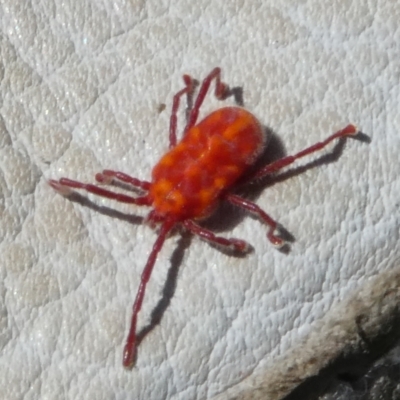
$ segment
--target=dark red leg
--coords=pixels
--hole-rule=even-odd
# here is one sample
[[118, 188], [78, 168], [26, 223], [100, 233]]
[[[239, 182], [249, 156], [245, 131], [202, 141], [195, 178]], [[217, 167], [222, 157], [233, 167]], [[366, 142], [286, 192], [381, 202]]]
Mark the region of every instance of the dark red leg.
[[135, 187], [137, 187], [146, 191], [150, 190], [151, 183], [147, 181], [143, 181], [136, 178], [130, 176], [122, 172], [110, 170], [103, 170], [102, 173], [96, 173], [95, 179], [100, 183], [106, 184], [110, 184], [114, 178], [122, 182], [127, 183]]
[[192, 96], [197, 83], [197, 81], [192, 78], [188, 75], [184, 75], [183, 78], [186, 87], [174, 95], [173, 102], [172, 110], [170, 120], [169, 138], [170, 144], [170, 149], [176, 145], [177, 141], [176, 128], [177, 130], [177, 114], [179, 107], [181, 97], [186, 94], [188, 97], [188, 107], [192, 106], [191, 105], [191, 96]]
[[242, 240], [233, 238], [228, 239], [221, 237], [217, 236], [212, 232], [198, 225], [191, 220], [187, 220], [183, 222], [184, 227], [194, 234], [210, 242], [212, 242], [222, 246], [227, 247], [240, 252], [244, 252], [248, 251], [250, 247], [248, 243]]
[[119, 202], [140, 205], [150, 205], [150, 201], [147, 196], [143, 196], [135, 198], [123, 194], [117, 193], [104, 189], [92, 184], [87, 184], [76, 181], [66, 178], [62, 178], [58, 181], [54, 180], [50, 180], [48, 183], [56, 190], [61, 194], [66, 196], [71, 193], [71, 188], [76, 189], [82, 189], [99, 196], [104, 197], [115, 200]]
[[216, 81], [215, 92], [215, 96], [220, 100], [225, 99], [229, 91], [229, 87], [221, 81], [221, 70], [218, 66], [211, 71], [211, 72], [203, 81], [200, 88], [192, 110], [190, 114], [185, 128], [185, 132], [196, 124], [200, 108], [209, 89], [211, 83], [214, 78]]
[[280, 159], [260, 169], [250, 180], [256, 179], [275, 172], [291, 164], [298, 159], [320, 150], [324, 148], [328, 144], [336, 139], [357, 134], [358, 132], [357, 128], [353, 125], [350, 124], [343, 129], [337, 132], [330, 136], [325, 140], [321, 142], [315, 144], [296, 154], [292, 156], [288, 156]]
[[267, 234], [267, 237], [274, 246], [280, 247], [285, 244], [284, 240], [277, 236], [275, 234], [279, 227], [278, 223], [262, 210], [259, 206], [252, 202], [242, 198], [242, 197], [232, 194], [226, 194], [225, 199], [231, 203], [242, 208], [246, 209], [246, 210], [258, 215], [260, 219], [264, 222], [269, 226], [269, 230]]
[[131, 319], [131, 323], [128, 336], [126, 342], [123, 353], [123, 363], [124, 367], [129, 368], [134, 364], [136, 353], [136, 330], [137, 316], [141, 308], [147, 283], [149, 280], [158, 254], [161, 249], [168, 234], [175, 224], [175, 220], [166, 220], [162, 225], [156, 241], [153, 247], [146, 264], [142, 273], [140, 285], [136, 297], [133, 307], [133, 310]]

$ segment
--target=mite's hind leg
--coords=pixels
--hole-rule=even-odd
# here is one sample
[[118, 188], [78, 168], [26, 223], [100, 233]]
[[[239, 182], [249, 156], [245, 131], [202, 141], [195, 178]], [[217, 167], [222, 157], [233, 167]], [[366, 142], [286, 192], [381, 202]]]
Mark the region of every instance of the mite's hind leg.
[[187, 95], [187, 107], [186, 114], [188, 119], [189, 114], [190, 115], [192, 107], [192, 99], [194, 91], [198, 83], [197, 81], [188, 75], [183, 75], [183, 79], [186, 87], [174, 95], [170, 121], [169, 136], [170, 148], [172, 148], [176, 145], [177, 141], [177, 133], [176, 135], [177, 127], [177, 114], [180, 104], [180, 100], [183, 95]]
[[215, 79], [216, 80], [215, 89], [215, 96], [220, 100], [224, 100], [230, 93], [228, 85], [221, 81], [221, 70], [219, 67], [215, 67], [210, 73], [203, 81], [200, 88], [196, 99], [188, 119], [187, 124], [185, 128], [185, 132], [195, 125], [197, 120], [200, 108], [208, 91], [212, 81]]
[[333, 134], [323, 141], [315, 144], [294, 155], [281, 158], [262, 168], [252, 176], [251, 180], [261, 178], [269, 174], [276, 172], [281, 169], [293, 163], [298, 159], [313, 153], [322, 149], [326, 146], [331, 142], [337, 139], [349, 136], [355, 136], [358, 132], [357, 128], [353, 125], [350, 124], [343, 129]]

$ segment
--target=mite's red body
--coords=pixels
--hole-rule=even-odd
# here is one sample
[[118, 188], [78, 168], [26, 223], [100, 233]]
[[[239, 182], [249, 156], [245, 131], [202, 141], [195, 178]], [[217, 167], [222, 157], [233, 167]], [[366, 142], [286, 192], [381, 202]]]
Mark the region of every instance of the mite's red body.
[[[213, 243], [241, 252], [246, 252], [249, 247], [245, 241], [233, 238], [227, 239], [216, 235], [194, 222], [209, 215], [221, 201], [227, 201], [255, 214], [269, 227], [267, 237], [275, 246], [281, 246], [285, 243], [278, 234], [278, 223], [254, 203], [230, 192], [263, 150], [265, 142], [264, 132], [260, 124], [252, 114], [240, 107], [226, 107], [212, 113], [196, 125], [199, 111], [212, 81], [215, 80], [215, 96], [221, 100], [232, 94], [228, 86], [220, 81], [221, 68], [215, 68], [203, 81], [192, 107], [193, 97], [197, 82], [188, 75], [184, 75], [185, 87], [174, 96], [169, 131], [170, 150], [161, 159], [152, 170], [152, 182], [140, 180], [118, 171], [106, 170], [96, 175], [96, 180], [103, 184], [111, 184], [115, 180], [140, 188], [146, 193], [140, 197], [134, 197], [108, 190], [96, 185], [83, 183], [66, 178], [48, 181], [50, 185], [63, 195], [68, 195], [72, 189], [83, 189], [91, 193], [121, 202], [152, 207], [147, 220], [153, 224], [161, 224], [157, 239], [150, 254], [142, 274], [140, 284], [133, 307], [130, 329], [124, 350], [123, 363], [125, 367], [133, 366], [136, 356], [136, 321], [143, 301], [146, 285], [149, 279], [158, 254], [168, 234], [176, 225], [180, 225], [194, 234]], [[263, 167], [250, 177], [250, 181], [275, 172], [289, 165], [298, 159], [321, 149], [336, 139], [356, 134], [357, 130], [352, 124], [324, 140], [292, 156], [285, 157]], [[181, 141], [177, 144], [177, 114], [181, 97], [188, 96], [187, 121]]]
[[180, 221], [187, 219], [200, 219], [209, 215], [221, 199], [221, 194], [228, 189], [237, 181], [260, 154], [264, 146], [265, 140], [264, 132], [260, 124], [252, 114], [242, 108], [234, 107], [227, 107], [218, 110], [209, 115], [197, 125], [189, 129], [186, 135], [179, 143], [163, 156], [152, 172], [152, 182], [149, 194], [155, 212], [162, 217], [173, 215]]

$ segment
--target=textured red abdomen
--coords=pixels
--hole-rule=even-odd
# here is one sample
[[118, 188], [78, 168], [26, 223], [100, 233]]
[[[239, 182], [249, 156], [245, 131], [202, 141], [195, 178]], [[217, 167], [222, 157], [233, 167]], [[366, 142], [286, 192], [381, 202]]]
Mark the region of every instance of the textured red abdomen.
[[152, 183], [149, 195], [157, 214], [161, 216], [170, 215], [179, 219], [200, 218], [208, 216], [219, 202], [221, 192], [231, 187], [262, 152], [265, 141], [265, 135], [263, 129], [257, 119], [250, 113], [242, 108], [234, 107], [225, 107], [217, 110], [209, 115], [197, 125], [191, 128], [178, 144], [163, 156], [152, 172]]

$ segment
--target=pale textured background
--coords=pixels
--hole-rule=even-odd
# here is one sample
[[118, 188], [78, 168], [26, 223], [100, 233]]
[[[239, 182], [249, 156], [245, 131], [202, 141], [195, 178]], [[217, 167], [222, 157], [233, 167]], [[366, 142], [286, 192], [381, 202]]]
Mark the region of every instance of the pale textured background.
[[[101, 1], [90, 0], [50, 1], [0, 0], [0, 182], [1, 206], [0, 239], [0, 385], [4, 399], [48, 399], [197, 399], [210, 398], [252, 376], [266, 375], [301, 343], [335, 304], [355, 294], [371, 278], [398, 266], [399, 210], [400, 47], [400, 7], [397, 1], [341, 2], [301, 1]], [[289, 255], [277, 251], [266, 241], [264, 225], [248, 217], [222, 234], [248, 239], [256, 250], [246, 258], [231, 258], [195, 238], [182, 254], [175, 290], [159, 324], [144, 339], [139, 348], [136, 368], [130, 372], [121, 367], [121, 355], [132, 303], [146, 258], [156, 237], [149, 227], [110, 217], [60, 197], [46, 183], [46, 179], [65, 176], [90, 182], [101, 168], [119, 169], [148, 180], [152, 166], [166, 149], [169, 111], [173, 94], [182, 87], [181, 74], [189, 73], [201, 79], [215, 66], [222, 66], [224, 79], [233, 86], [243, 86], [246, 106], [279, 135], [288, 154], [301, 149], [353, 121], [372, 139], [370, 145], [349, 139], [339, 159], [267, 188], [256, 201], [296, 237]], [[156, 265], [139, 320], [140, 328], [146, 325], [161, 296], [179, 236], [167, 240]], [[145, 216], [145, 210], [134, 209], [97, 199], [98, 204]], [[220, 104], [208, 98], [204, 110], [208, 112]], [[158, 104], [167, 103], [167, 110], [158, 115]]]

